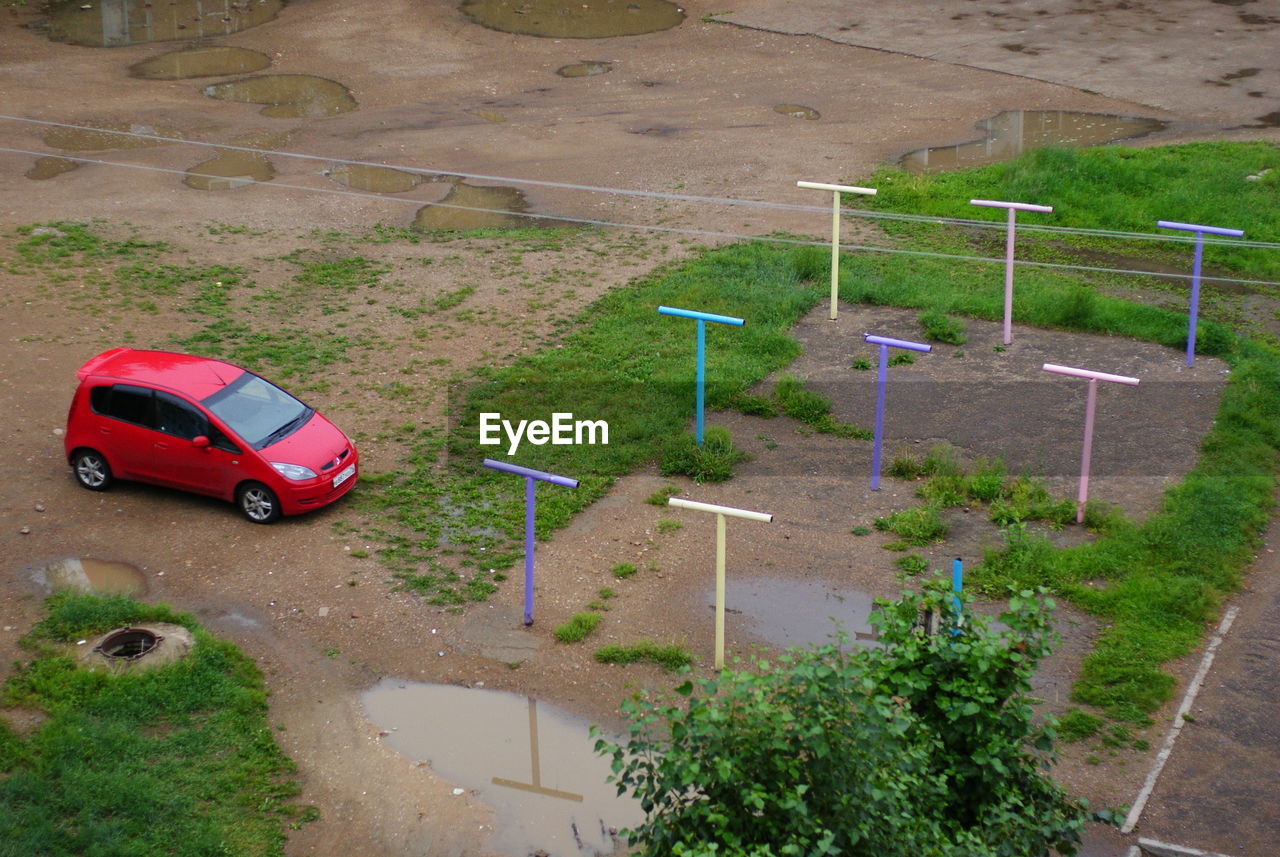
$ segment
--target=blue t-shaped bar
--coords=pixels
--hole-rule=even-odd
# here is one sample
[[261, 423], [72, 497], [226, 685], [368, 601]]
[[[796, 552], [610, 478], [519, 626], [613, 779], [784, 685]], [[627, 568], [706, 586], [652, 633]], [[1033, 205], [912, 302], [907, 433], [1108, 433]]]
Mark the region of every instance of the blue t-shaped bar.
[[692, 310], [660, 306], [657, 311], [661, 314], [693, 319], [697, 321], [696, 376], [696, 442], [700, 447], [703, 443], [704, 427], [705, 340], [705, 321], [738, 326], [745, 324], [744, 319]]
[[1203, 234], [1207, 233], [1221, 236], [1240, 237], [1244, 234], [1242, 230], [1220, 227], [1208, 226], [1161, 220], [1157, 222], [1158, 227], [1196, 232], [1189, 314], [1189, 322], [1185, 362], [1188, 367], [1193, 365], [1196, 334], [1201, 268], [1203, 251]]
[[871, 486], [872, 491], [879, 489], [883, 435], [883, 423], [886, 393], [887, 377], [888, 348], [892, 347], [926, 353], [931, 351], [931, 345], [868, 334], [864, 334], [864, 341], [879, 346], [880, 356], [878, 369], [877, 392]]

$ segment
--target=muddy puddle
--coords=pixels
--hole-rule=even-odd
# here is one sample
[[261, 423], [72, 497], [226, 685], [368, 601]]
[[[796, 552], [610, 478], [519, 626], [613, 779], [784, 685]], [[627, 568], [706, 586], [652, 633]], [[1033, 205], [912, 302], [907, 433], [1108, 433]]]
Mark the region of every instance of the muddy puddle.
[[188, 169], [183, 181], [185, 185], [200, 190], [212, 191], [232, 189], [270, 180], [274, 177], [275, 171], [269, 160], [263, 156], [255, 153], [235, 151], [227, 151]]
[[138, 595], [146, 592], [146, 580], [140, 569], [124, 562], [110, 561], [87, 557], [73, 558], [58, 561], [34, 570], [33, 580], [42, 587], [50, 591], [69, 588], [81, 591], [108, 594]]
[[517, 189], [509, 187], [484, 187], [471, 185], [458, 181], [453, 186], [445, 198], [438, 203], [425, 206], [418, 211], [413, 223], [414, 227], [425, 231], [470, 230], [486, 228], [523, 228], [536, 225], [533, 218], [521, 216], [516, 213], [526, 211], [528, 207], [524, 194]]
[[260, 114], [274, 118], [311, 118], [335, 115], [356, 109], [356, 101], [345, 86], [335, 81], [311, 75], [293, 74], [256, 76], [207, 86], [202, 90], [206, 96], [222, 100], [265, 105]]
[[273, 19], [284, 5], [282, 0], [148, 0], [55, 0], [45, 6], [46, 19], [43, 26], [50, 40], [86, 46], [110, 47], [226, 35], [257, 26]]
[[[784, 648], [818, 646], [833, 642], [836, 634], [842, 630], [850, 641], [875, 646], [873, 632], [868, 622], [874, 603], [873, 596], [851, 590], [840, 590], [819, 582], [765, 577], [727, 581], [725, 606], [730, 615], [728, 622], [730, 627], [737, 625], [753, 638]], [[711, 590], [707, 595], [708, 603], [714, 604], [715, 594]], [[740, 639], [729, 643], [739, 648], [746, 640]]]
[[644, 815], [636, 801], [616, 796], [616, 788], [605, 781], [610, 772], [610, 761], [595, 754], [588, 722], [532, 698], [489, 690], [384, 679], [361, 697], [369, 719], [387, 733], [384, 741], [411, 762], [429, 761], [432, 771], [495, 811], [494, 832], [486, 848], [511, 857], [544, 854], [548, 857], [596, 857], [624, 853], [615, 831], [641, 822]]
[[789, 117], [811, 120], [816, 120], [820, 118], [820, 113], [815, 109], [801, 105], [795, 104], [779, 104], [772, 109], [778, 113]]
[[580, 62], [560, 67], [556, 70], [556, 74], [562, 77], [569, 78], [592, 76], [603, 74], [612, 70], [612, 64], [604, 61], [580, 61]]
[[424, 181], [424, 176], [392, 168], [363, 164], [339, 164], [327, 171], [328, 177], [348, 187], [355, 189], [380, 193], [399, 193], [411, 190]]
[[644, 34], [670, 29], [680, 24], [685, 16], [681, 8], [666, 0], [549, 0], [464, 0], [459, 9], [477, 23], [488, 28], [508, 33], [558, 38], [602, 38]]
[[211, 46], [172, 51], [130, 66], [128, 70], [132, 77], [157, 80], [174, 80], [223, 75], [243, 74], [263, 70], [271, 65], [271, 59], [264, 54], [244, 48], [224, 46]]
[[934, 147], [913, 151], [902, 157], [898, 163], [909, 172], [933, 172], [984, 165], [1011, 159], [1025, 150], [1051, 146], [1079, 147], [1105, 144], [1144, 136], [1165, 128], [1167, 123], [1155, 119], [1064, 111], [1033, 111], [1016, 110], [1003, 112], [976, 124], [986, 135], [984, 139], [955, 145]]
[[78, 127], [54, 127], [44, 135], [44, 142], [52, 147], [70, 151], [94, 151], [114, 149], [133, 149], [166, 145], [167, 141], [153, 139], [149, 137], [165, 137], [181, 140], [182, 134], [174, 128], [132, 123], [113, 123], [89, 121], [78, 123]]
[[78, 166], [77, 162], [66, 158], [50, 157], [41, 157], [36, 159], [34, 165], [24, 174], [27, 178], [35, 180], [47, 180], [72, 170]]

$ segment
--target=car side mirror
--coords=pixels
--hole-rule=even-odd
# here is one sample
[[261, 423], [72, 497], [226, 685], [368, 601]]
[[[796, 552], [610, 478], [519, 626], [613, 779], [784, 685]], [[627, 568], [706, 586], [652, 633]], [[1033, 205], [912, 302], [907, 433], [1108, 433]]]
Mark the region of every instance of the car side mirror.
[[198, 449], [203, 449], [209, 447], [210, 441], [208, 437], [204, 435], [199, 435], [191, 440], [191, 445]]

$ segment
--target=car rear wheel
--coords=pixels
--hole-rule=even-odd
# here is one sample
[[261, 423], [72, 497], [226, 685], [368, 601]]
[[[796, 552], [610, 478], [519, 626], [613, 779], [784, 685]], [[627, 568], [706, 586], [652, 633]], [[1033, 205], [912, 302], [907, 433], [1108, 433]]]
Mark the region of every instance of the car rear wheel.
[[76, 451], [72, 458], [73, 471], [78, 483], [84, 488], [95, 491], [103, 491], [109, 488], [113, 480], [110, 466], [100, 453], [91, 449], [82, 449]]
[[272, 490], [260, 483], [252, 482], [242, 485], [237, 492], [237, 504], [246, 518], [252, 522], [260, 524], [271, 524], [280, 517], [280, 507], [278, 499]]

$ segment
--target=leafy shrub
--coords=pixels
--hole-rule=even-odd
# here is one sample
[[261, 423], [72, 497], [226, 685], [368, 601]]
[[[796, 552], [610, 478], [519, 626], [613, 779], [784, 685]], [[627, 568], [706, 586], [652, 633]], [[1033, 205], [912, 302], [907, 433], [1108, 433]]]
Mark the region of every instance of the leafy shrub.
[[645, 822], [626, 833], [635, 853], [647, 857], [685, 857], [856, 854], [1017, 857], [1050, 853], [1075, 854], [1087, 819], [1115, 821], [1110, 812], [1091, 813], [1042, 772], [1054, 762], [1053, 731], [1036, 725], [1029, 696], [1030, 680], [1052, 637], [1043, 603], [1029, 591], [1010, 600], [1010, 610], [999, 618], [1008, 630], [993, 632], [980, 614], [966, 614], [961, 646], [949, 631], [931, 636], [920, 633], [915, 619], [925, 608], [942, 613], [944, 629], [957, 628], [953, 596], [941, 579], [894, 602], [881, 602], [872, 621], [880, 630], [881, 648], [827, 646], [790, 652], [776, 661], [754, 664], [751, 670], [723, 670], [714, 678], [685, 682], [670, 695], [645, 692], [622, 703], [629, 734], [619, 743], [598, 739], [595, 751], [611, 758], [618, 790], [631, 792], [646, 810]]

